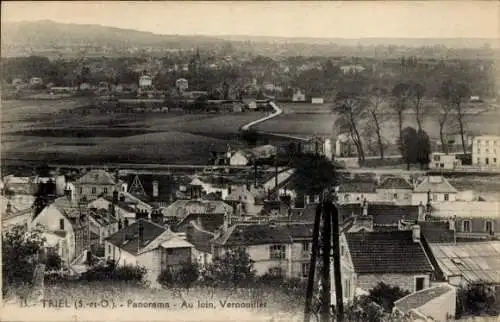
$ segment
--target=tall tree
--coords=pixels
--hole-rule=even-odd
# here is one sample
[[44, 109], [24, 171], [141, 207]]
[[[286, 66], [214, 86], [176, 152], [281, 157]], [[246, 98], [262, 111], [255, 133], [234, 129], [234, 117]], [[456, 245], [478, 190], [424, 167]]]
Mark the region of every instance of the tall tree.
[[421, 169], [423, 169], [427, 167], [430, 161], [431, 145], [430, 139], [426, 132], [422, 130], [421, 130], [417, 132], [416, 145], [416, 160], [420, 165]]
[[370, 89], [368, 101], [367, 110], [369, 116], [373, 122], [373, 129], [377, 137], [377, 144], [378, 146], [380, 159], [384, 159], [384, 146], [382, 138], [381, 130], [382, 118], [384, 114], [383, 105], [386, 101], [388, 96], [388, 92], [386, 88], [382, 87], [374, 87]]
[[401, 149], [403, 158], [407, 165], [407, 169], [410, 170], [410, 165], [417, 163], [417, 149], [416, 151], [417, 145], [417, 132], [414, 128], [410, 127], [405, 127], [402, 131]]
[[408, 101], [410, 98], [410, 85], [406, 83], [400, 83], [395, 85], [392, 91], [392, 95], [394, 99], [392, 106], [397, 115], [398, 122], [399, 136], [399, 144], [401, 153], [403, 154], [402, 149], [403, 151], [403, 116], [405, 111], [408, 107]]
[[365, 155], [361, 136], [359, 128], [359, 124], [365, 115], [367, 103], [365, 99], [358, 93], [354, 91], [344, 91], [337, 94], [335, 101], [334, 111], [338, 116], [335, 122], [335, 126], [344, 131], [348, 131], [356, 147], [358, 154], [358, 161], [365, 161]]
[[412, 109], [414, 110], [417, 123], [417, 130], [422, 132], [422, 123], [425, 112], [425, 107], [422, 103], [424, 95], [426, 90], [425, 86], [416, 82], [410, 83], [410, 90], [409, 92], [410, 98], [413, 104]]
[[448, 97], [448, 86], [445, 81], [440, 87], [440, 89], [437, 94], [437, 98], [439, 102], [438, 115], [439, 132], [441, 145], [441, 149], [443, 153], [448, 153], [448, 143], [446, 137], [446, 132], [447, 126], [449, 122], [449, 116], [452, 109], [451, 103]]
[[465, 119], [464, 102], [466, 98], [470, 95], [470, 90], [468, 86], [463, 83], [449, 79], [442, 84], [441, 93], [442, 97], [446, 100], [454, 113], [458, 124], [461, 137], [462, 148], [464, 155], [467, 151], [467, 145], [465, 139]]

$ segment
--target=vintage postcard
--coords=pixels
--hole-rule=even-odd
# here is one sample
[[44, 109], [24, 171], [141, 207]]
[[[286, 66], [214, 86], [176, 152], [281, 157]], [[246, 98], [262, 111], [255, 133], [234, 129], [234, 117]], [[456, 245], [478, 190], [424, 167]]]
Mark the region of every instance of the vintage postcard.
[[304, 1], [4, 1], [1, 5], [1, 144], [0, 195], [2, 275], [1, 321], [291, 321], [398, 322], [499, 321], [500, 302], [500, 3], [496, 1], [361, 1], [346, 2]]

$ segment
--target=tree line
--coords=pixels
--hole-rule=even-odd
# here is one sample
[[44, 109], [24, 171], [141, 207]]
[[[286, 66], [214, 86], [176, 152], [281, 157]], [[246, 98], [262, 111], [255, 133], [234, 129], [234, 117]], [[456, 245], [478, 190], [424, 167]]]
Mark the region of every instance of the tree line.
[[[430, 93], [422, 83], [415, 81], [407, 81], [399, 82], [391, 87], [386, 84], [357, 75], [353, 75], [351, 79], [341, 86], [335, 97], [335, 103], [332, 110], [337, 116], [334, 125], [334, 133], [347, 133], [355, 147], [359, 161], [364, 161], [366, 157], [367, 145], [374, 141], [379, 159], [384, 159], [386, 149], [391, 142], [387, 142], [383, 135], [383, 131], [388, 122], [397, 123], [397, 145], [402, 156], [408, 164], [413, 163], [427, 164], [430, 151], [430, 139], [424, 128], [424, 118], [431, 114], [436, 116], [439, 126], [439, 132], [442, 152], [448, 153], [448, 144], [446, 134], [456, 123], [460, 137], [463, 153], [467, 153], [467, 146], [465, 138], [466, 130], [465, 104], [471, 92], [467, 84], [461, 81], [459, 77], [449, 77], [442, 81], [437, 91]], [[411, 112], [416, 124], [416, 128], [409, 127], [405, 128], [404, 123], [408, 116], [407, 112]]]

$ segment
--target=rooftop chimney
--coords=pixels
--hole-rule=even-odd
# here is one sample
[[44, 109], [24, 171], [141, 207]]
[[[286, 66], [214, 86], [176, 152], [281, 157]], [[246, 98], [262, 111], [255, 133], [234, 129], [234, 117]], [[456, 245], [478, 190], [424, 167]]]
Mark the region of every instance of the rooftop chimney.
[[64, 190], [64, 194], [71, 202], [72, 198], [72, 192], [67, 186], [66, 189]]
[[420, 202], [418, 210], [418, 222], [425, 221], [426, 217], [427, 208], [424, 206], [422, 202]]
[[362, 214], [364, 215], [362, 216], [368, 216], [368, 203], [366, 199], [367, 198], [365, 198], [362, 205], [363, 210]]
[[421, 233], [419, 225], [413, 225], [412, 228], [412, 237], [414, 242], [420, 242]]
[[155, 198], [159, 196], [159, 184], [157, 180], [153, 181], [153, 197], [155, 197]]
[[113, 193], [112, 202], [113, 204], [117, 204], [118, 202], [119, 195], [118, 191], [114, 190]]

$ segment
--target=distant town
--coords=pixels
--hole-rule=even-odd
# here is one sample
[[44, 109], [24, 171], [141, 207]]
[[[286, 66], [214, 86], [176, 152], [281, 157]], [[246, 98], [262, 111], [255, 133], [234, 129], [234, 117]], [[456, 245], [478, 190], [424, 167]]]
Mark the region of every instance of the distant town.
[[[48, 55], [49, 45], [28, 54], [2, 58], [2, 155], [1, 196], [3, 284], [4, 300], [16, 302], [19, 285], [30, 284], [30, 300], [39, 301], [35, 294], [51, 294], [58, 284], [111, 288], [127, 280], [146, 293], [152, 289], [266, 289], [277, 302], [284, 295], [289, 306], [305, 311], [319, 315], [326, 288], [332, 316], [339, 318], [339, 300], [344, 306], [340, 315], [347, 321], [453, 321], [475, 315], [498, 317], [500, 296], [500, 155], [498, 61], [484, 53], [496, 50], [483, 45], [476, 56], [447, 57], [440, 46], [416, 49], [384, 47], [391, 55], [367, 55], [351, 56], [336, 46], [329, 54], [314, 56], [255, 53], [228, 40], [218, 43], [150, 50], [143, 46], [123, 51], [86, 43], [59, 48], [56, 55]], [[339, 234], [327, 242], [318, 217], [334, 204]], [[326, 249], [320, 243], [332, 246], [332, 267], [325, 268], [319, 259]], [[328, 270], [328, 287], [318, 272]], [[318, 257], [318, 269], [310, 268]], [[378, 319], [367, 318], [378, 311]], [[315, 287], [308, 298], [308, 286]]]

